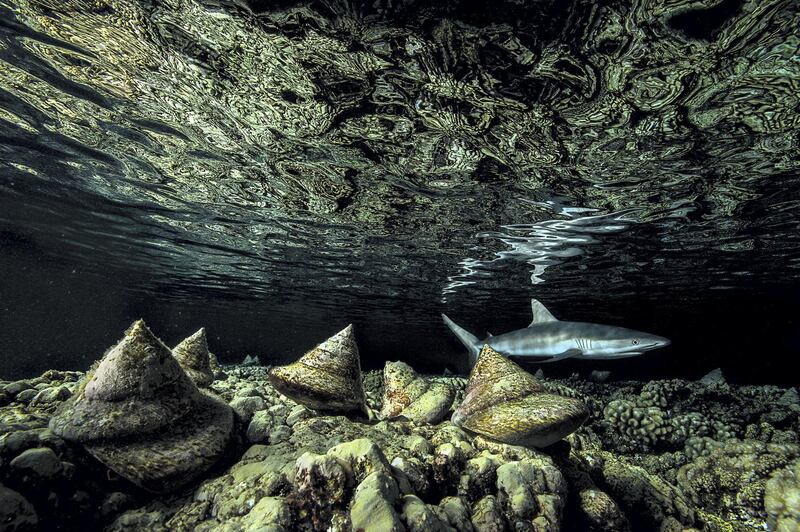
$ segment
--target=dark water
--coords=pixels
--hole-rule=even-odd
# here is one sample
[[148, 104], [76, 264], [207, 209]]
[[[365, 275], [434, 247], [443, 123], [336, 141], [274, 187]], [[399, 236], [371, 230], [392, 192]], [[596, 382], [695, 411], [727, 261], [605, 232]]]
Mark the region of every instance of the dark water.
[[365, 367], [379, 367], [384, 359], [402, 359], [429, 371], [464, 364], [463, 350], [438, 319], [442, 311], [476, 334], [503, 332], [529, 323], [529, 298], [540, 298], [558, 317], [623, 325], [669, 336], [674, 344], [668, 349], [600, 366], [568, 361], [552, 369], [566, 373], [602, 367], [633, 378], [700, 375], [719, 365], [735, 380], [797, 384], [793, 363], [800, 349], [800, 159], [800, 7], [792, 1], [610, 2], [398, 2], [32, 1], [0, 1], [0, 378], [31, 375], [52, 367], [84, 369], [140, 315], [169, 344], [207, 325], [213, 350], [229, 362], [255, 352], [265, 361], [287, 361], [348, 323], [355, 322]]

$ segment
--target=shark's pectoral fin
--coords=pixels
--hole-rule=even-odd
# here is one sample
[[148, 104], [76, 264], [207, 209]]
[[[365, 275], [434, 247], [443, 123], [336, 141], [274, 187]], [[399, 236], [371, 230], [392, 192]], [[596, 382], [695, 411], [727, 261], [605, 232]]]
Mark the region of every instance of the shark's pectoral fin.
[[558, 321], [549, 311], [542, 303], [535, 299], [531, 299], [532, 314], [533, 318], [531, 323], [530, 323], [529, 327], [539, 323]]
[[579, 349], [568, 349], [568, 350], [556, 355], [551, 358], [541, 361], [541, 363], [548, 363], [555, 362], [576, 356], [583, 352]]

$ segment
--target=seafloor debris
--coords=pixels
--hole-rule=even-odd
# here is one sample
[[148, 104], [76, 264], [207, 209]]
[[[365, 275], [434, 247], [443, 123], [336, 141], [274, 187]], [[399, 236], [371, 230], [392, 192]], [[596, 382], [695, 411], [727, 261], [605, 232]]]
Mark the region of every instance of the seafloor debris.
[[[47, 529], [168, 530], [380, 530], [742, 530], [772, 526], [784, 531], [800, 525], [796, 501], [800, 402], [796, 392], [775, 387], [707, 384], [698, 381], [610, 382], [598, 383], [576, 378], [540, 381], [502, 366], [493, 366], [497, 380], [473, 379], [464, 400], [477, 402], [474, 383], [511, 403], [515, 393], [497, 384], [511, 382], [539, 393], [584, 399], [591, 413], [586, 422], [563, 441], [542, 449], [501, 443], [463, 429], [445, 419], [434, 424], [400, 418], [378, 422], [314, 412], [279, 392], [268, 379], [269, 367], [226, 366], [226, 377], [214, 381], [209, 388], [235, 410], [238, 421], [226, 460], [168, 498], [153, 496], [113, 472], [105, 454], [101, 462], [82, 452], [83, 446], [62, 438], [46, 427], [58, 407], [52, 426], [72, 426], [80, 412], [106, 412], [114, 421], [108, 429], [88, 425], [90, 433], [131, 425], [133, 420], [121, 409], [126, 402], [145, 405], [141, 390], [148, 390], [153, 403], [176, 386], [204, 398], [171, 360], [166, 350], [140, 324], [89, 374], [49, 371], [37, 378], [0, 384], [0, 528], [23, 530]], [[621, 401], [641, 410], [657, 408], [668, 431], [654, 439], [626, 433], [629, 418], [606, 418], [602, 412]], [[135, 365], [142, 377], [99, 386], [109, 369], [108, 360], [133, 353], [137, 345], [146, 346], [142, 356], [167, 368], [168, 378], [144, 371], [152, 365]], [[150, 460], [154, 440], [164, 447], [183, 417], [166, 429], [139, 437], [106, 439], [137, 459]], [[363, 389], [371, 407], [380, 410], [385, 388], [391, 387], [382, 377], [401, 366], [392, 363], [387, 371], [362, 374]], [[197, 459], [194, 452], [160, 454], [166, 470]], [[414, 379], [451, 384], [458, 397], [465, 378], [415, 375]], [[133, 388], [138, 391], [107, 405], [109, 393]], [[160, 376], [164, 387], [140, 386]], [[52, 391], [62, 389], [77, 391], [76, 398]], [[147, 428], [152, 420], [136, 421]]]
[[54, 434], [83, 445], [95, 457], [121, 476], [142, 487], [155, 492], [169, 491], [185, 484], [202, 474], [220, 458], [229, 442], [233, 426], [233, 414], [229, 406], [213, 395], [200, 392], [165, 345], [139, 320], [132, 325], [123, 339], [106, 354], [93, 371], [88, 373], [72, 398], [65, 402], [50, 420], [49, 425]]
[[208, 347], [205, 327], [203, 327], [196, 332], [179, 343], [172, 351], [173, 356], [177, 359], [179, 363], [184, 370], [195, 383], [198, 387], [208, 387], [215, 377], [215, 374], [211, 366], [211, 359]]
[[367, 413], [366, 401], [363, 390], [358, 349], [354, 339], [352, 324], [307, 353], [294, 363], [273, 368], [269, 376], [274, 387], [297, 402], [319, 411], [338, 411], [342, 412], [359, 411]]
[[505, 443], [538, 447], [545, 447], [560, 440], [577, 429], [588, 416], [588, 409], [581, 400], [547, 392], [537, 380], [514, 363], [487, 345], [483, 348], [471, 373], [464, 399], [453, 416], [453, 422], [469, 430]]

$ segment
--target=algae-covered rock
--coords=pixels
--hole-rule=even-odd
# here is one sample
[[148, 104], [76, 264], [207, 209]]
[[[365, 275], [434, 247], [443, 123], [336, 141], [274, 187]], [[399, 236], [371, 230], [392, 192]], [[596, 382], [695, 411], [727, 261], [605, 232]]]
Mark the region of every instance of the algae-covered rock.
[[290, 508], [284, 499], [280, 497], [262, 497], [241, 521], [245, 530], [254, 530], [271, 529], [276, 532], [284, 530], [287, 531], [292, 530], [292, 523], [293, 521]]
[[399, 496], [399, 490], [396, 482], [388, 473], [376, 471], [367, 475], [355, 490], [350, 510], [350, 519], [353, 530], [362, 530], [366, 532], [400, 532], [406, 530], [394, 507]]
[[14, 458], [9, 465], [10, 469], [14, 475], [19, 476], [32, 477], [32, 481], [43, 482], [54, 479], [62, 473], [62, 466], [61, 461], [52, 449], [46, 448], [33, 448], [25, 451]]
[[468, 508], [461, 497], [445, 497], [438, 503], [441, 510], [447, 518], [450, 525], [457, 531], [471, 532], [473, 529]]
[[35, 510], [29, 501], [24, 498], [21, 494], [0, 484], [0, 529], [11, 532], [21, 532], [34, 531], [38, 529], [39, 520]]
[[408, 494], [403, 496], [400, 503], [402, 507], [401, 517], [409, 532], [454, 532], [454, 529], [447, 522], [442, 520], [436, 511], [424, 503], [420, 498], [413, 494]]
[[298, 458], [295, 464], [294, 490], [290, 498], [296, 514], [300, 520], [313, 522], [316, 528], [321, 528], [329, 526], [334, 516], [336, 509], [346, 507], [347, 500], [354, 483], [353, 474], [349, 464], [331, 454], [321, 455], [306, 452]]
[[361, 438], [335, 446], [328, 450], [328, 454], [341, 460], [348, 465], [356, 481], [361, 482], [366, 476], [376, 472], [389, 472], [390, 468], [389, 464], [381, 448], [372, 441], [365, 438]]
[[479, 500], [474, 504], [471, 519], [472, 526], [476, 532], [496, 532], [508, 530], [502, 509], [495, 496], [491, 495], [487, 495]]
[[504, 514], [513, 529], [522, 529], [531, 526], [538, 530], [560, 531], [563, 511], [567, 493], [566, 483], [562, 475], [549, 458], [544, 455], [535, 458], [505, 463], [496, 469], [498, 497], [498, 501], [504, 509]]
[[583, 459], [583, 466], [591, 475], [594, 482], [608, 494], [623, 509], [633, 528], [658, 529], [667, 521], [675, 520], [685, 526], [692, 526], [695, 521], [694, 508], [690, 501], [674, 486], [638, 466], [630, 464], [604, 451], [587, 451], [578, 453]]
[[589, 532], [599, 532], [606, 531], [625, 532], [630, 530], [630, 525], [624, 513], [613, 499], [607, 493], [595, 488], [582, 489], [578, 494], [578, 507], [580, 511], [580, 517], [579, 524], [582, 530]]

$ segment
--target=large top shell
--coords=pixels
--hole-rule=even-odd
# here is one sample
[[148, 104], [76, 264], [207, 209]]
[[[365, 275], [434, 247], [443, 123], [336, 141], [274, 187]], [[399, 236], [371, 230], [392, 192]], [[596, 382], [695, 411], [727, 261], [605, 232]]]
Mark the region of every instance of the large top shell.
[[544, 391], [543, 385], [531, 374], [522, 370], [519, 366], [496, 351], [486, 344], [482, 350], [471, 372], [463, 400], [453, 415], [452, 422], [459, 425], [465, 417], [499, 403], [521, 398], [534, 393], [540, 393]]
[[352, 324], [310, 351], [294, 363], [273, 368], [268, 377], [278, 391], [298, 402], [316, 410], [325, 411], [367, 411], [362, 384], [359, 354], [353, 333]]
[[175, 421], [187, 413], [199, 399], [198, 390], [163, 343], [150, 331], [142, 320], [138, 320], [126, 332], [124, 338], [108, 351], [95, 370], [87, 375], [85, 383], [70, 400], [65, 403], [51, 420], [50, 426], [55, 433], [67, 439], [86, 442], [98, 439], [112, 439], [152, 432]]
[[453, 422], [468, 430], [507, 444], [542, 447], [552, 444], [579, 428], [589, 414], [585, 404], [577, 399], [545, 392], [543, 386], [530, 374], [488, 346], [484, 346], [471, 373], [464, 400], [453, 416]]
[[181, 366], [192, 379], [198, 387], [207, 387], [214, 381], [214, 374], [211, 368], [210, 357], [207, 341], [206, 331], [204, 327], [196, 332], [179, 343], [172, 351], [173, 354]]

